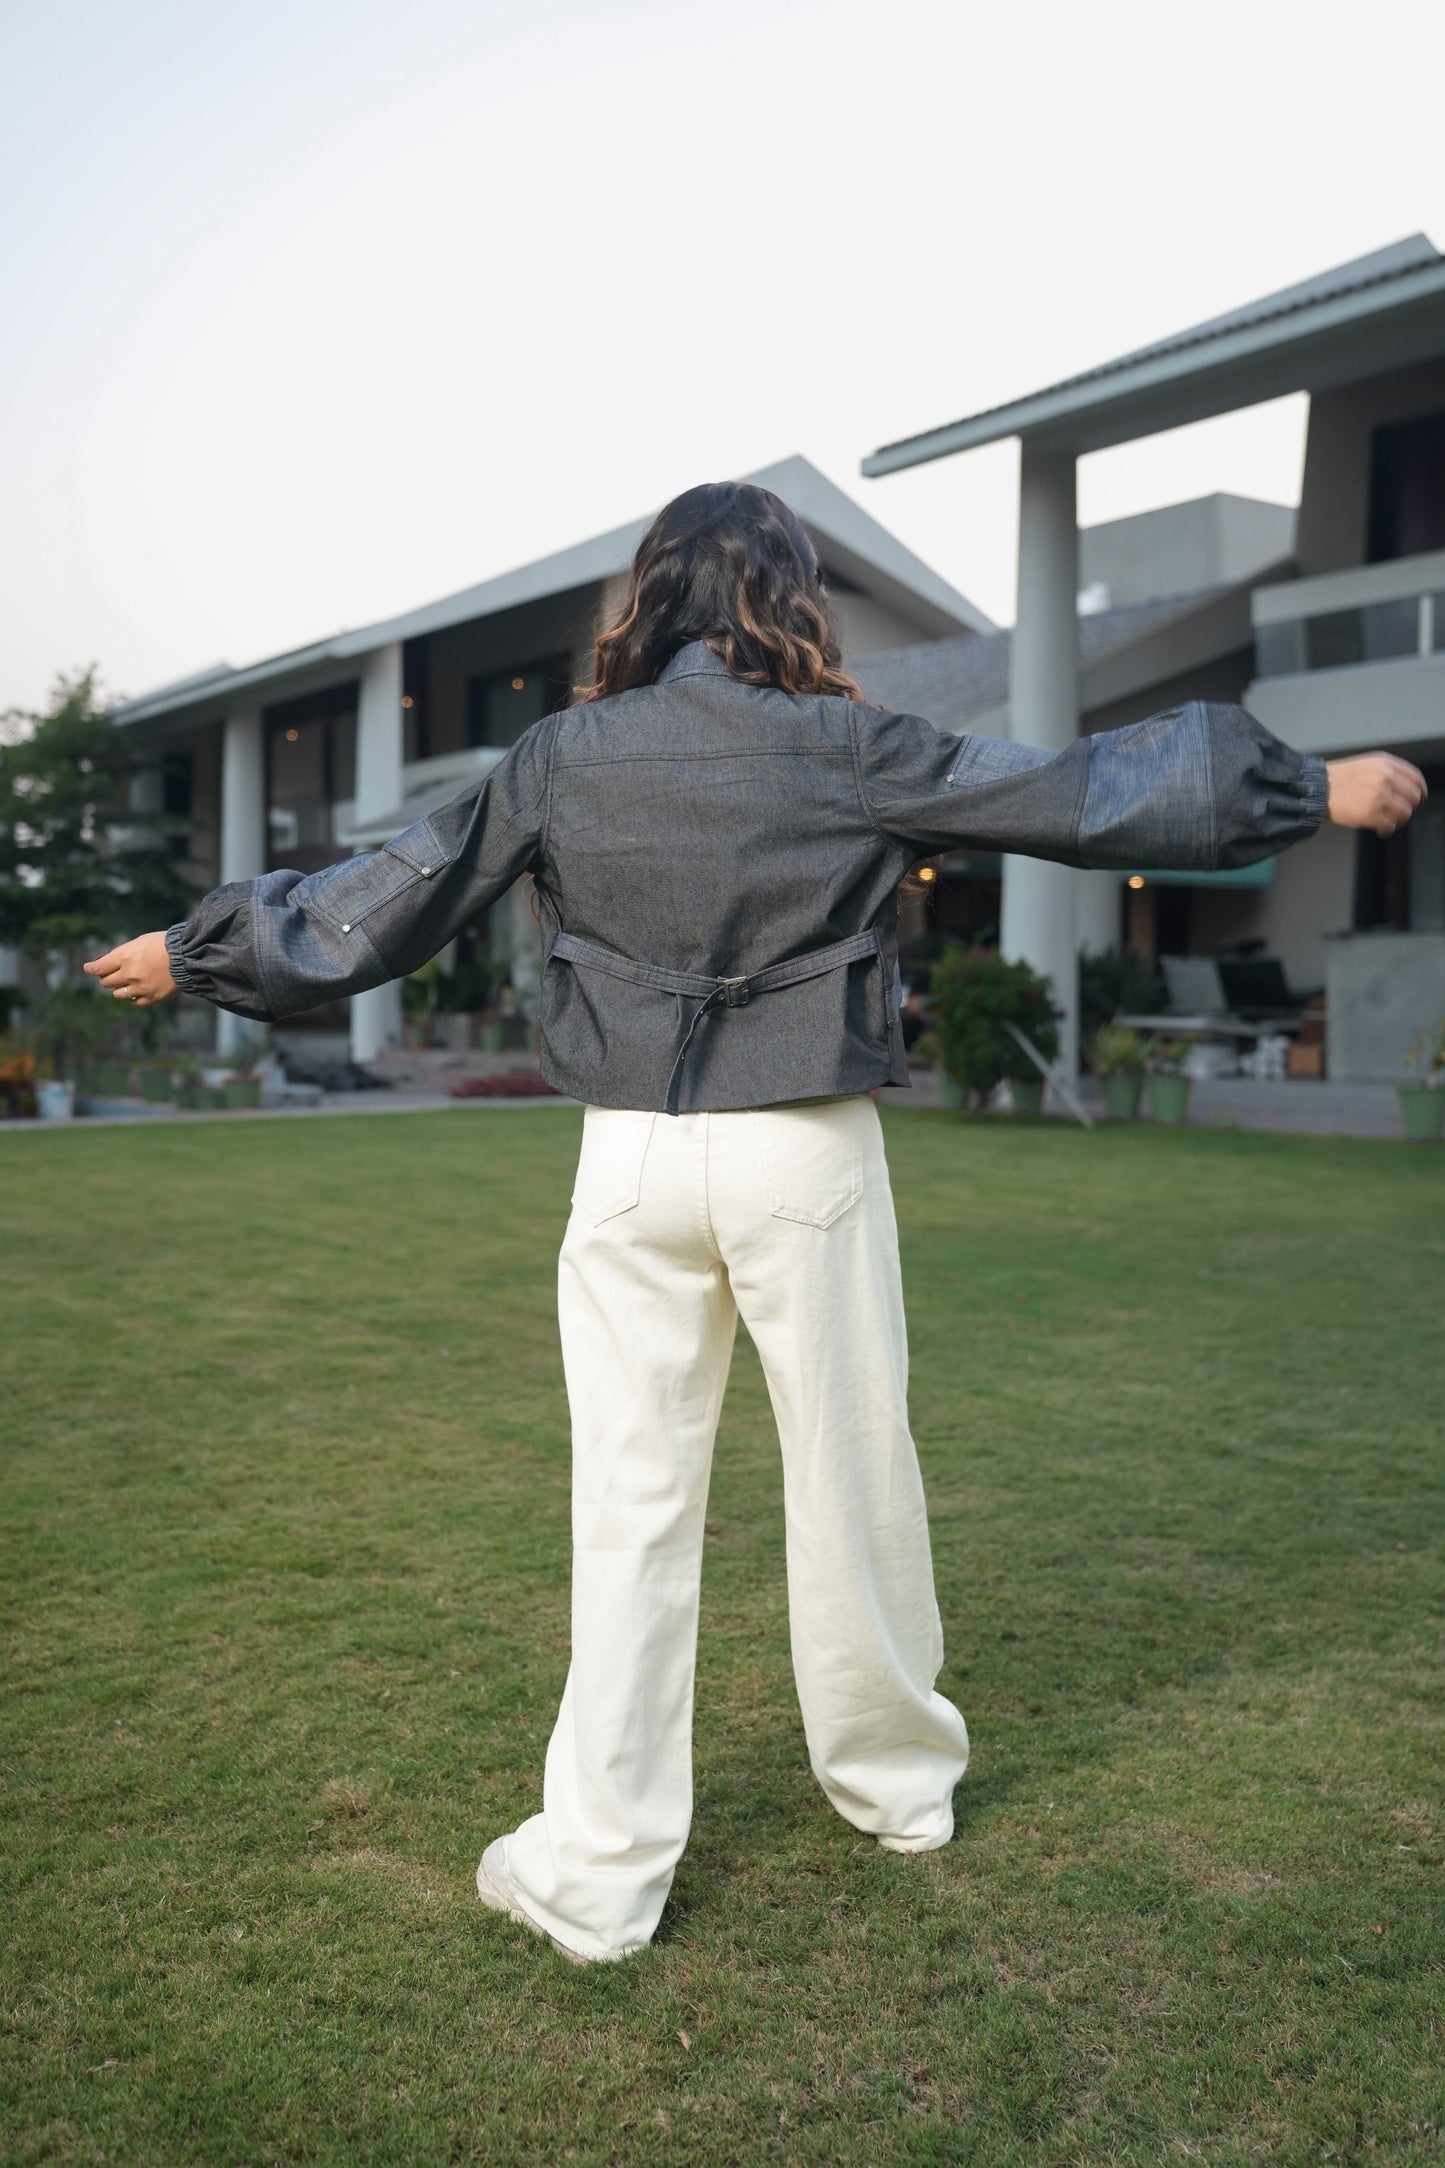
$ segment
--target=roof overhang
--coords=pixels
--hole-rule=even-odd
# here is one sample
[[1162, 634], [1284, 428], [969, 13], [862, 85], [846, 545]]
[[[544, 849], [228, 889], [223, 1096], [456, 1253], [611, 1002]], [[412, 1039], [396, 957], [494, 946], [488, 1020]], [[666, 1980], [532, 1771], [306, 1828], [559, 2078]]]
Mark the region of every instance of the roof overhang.
[[[626, 572], [654, 514], [649, 513], [622, 526], [410, 611], [238, 669], [221, 666], [116, 705], [111, 718], [123, 727], [153, 720], [184, 728], [211, 722], [239, 700], [261, 695], [269, 702], [358, 674], [362, 656], [374, 649], [543, 601], [575, 596], [579, 605], [604, 582]], [[899, 608], [923, 630], [937, 637], [994, 630], [993, 622], [807, 460], [796, 455], [744, 477], [781, 495], [805, 523], [826, 563], [868, 593]]]
[[1045, 449], [1085, 453], [1302, 391], [1314, 392], [1445, 354], [1445, 260], [1421, 234], [1336, 270], [1029, 396], [883, 447], [862, 460], [862, 473], [878, 477], [1016, 435]]

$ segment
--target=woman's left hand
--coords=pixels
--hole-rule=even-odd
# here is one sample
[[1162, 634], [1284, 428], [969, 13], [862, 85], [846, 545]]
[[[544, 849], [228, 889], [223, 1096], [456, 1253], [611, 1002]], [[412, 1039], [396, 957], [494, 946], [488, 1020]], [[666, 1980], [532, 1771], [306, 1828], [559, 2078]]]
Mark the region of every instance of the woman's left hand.
[[85, 963], [84, 971], [98, 980], [116, 998], [137, 1006], [151, 1006], [163, 1001], [177, 991], [170, 967], [165, 932], [156, 930], [121, 944], [102, 956]]

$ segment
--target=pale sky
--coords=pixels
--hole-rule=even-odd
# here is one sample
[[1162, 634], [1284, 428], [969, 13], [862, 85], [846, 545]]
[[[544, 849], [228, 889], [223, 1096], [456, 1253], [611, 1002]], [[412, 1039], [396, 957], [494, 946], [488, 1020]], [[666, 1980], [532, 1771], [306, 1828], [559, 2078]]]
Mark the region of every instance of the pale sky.
[[[1185, 9], [1150, 0], [725, 0], [228, 0], [0, 0], [0, 370], [0, 705], [40, 700], [57, 670], [96, 660], [113, 690], [132, 692], [223, 659], [239, 663], [420, 603], [637, 515], [692, 483], [804, 453], [998, 620], [1012, 616], [1015, 450], [1001, 446], [869, 483], [857, 463], [874, 445], [1029, 390], [1420, 228], [1445, 246], [1445, 165], [1438, 117], [1445, 11], [1426, 0], [1375, 0], [1368, 12], [1313, 0], [1221, 0]], [[1221, 488], [1292, 502], [1298, 490], [1304, 411], [1293, 399], [1085, 460], [1080, 513], [1086, 523]]]

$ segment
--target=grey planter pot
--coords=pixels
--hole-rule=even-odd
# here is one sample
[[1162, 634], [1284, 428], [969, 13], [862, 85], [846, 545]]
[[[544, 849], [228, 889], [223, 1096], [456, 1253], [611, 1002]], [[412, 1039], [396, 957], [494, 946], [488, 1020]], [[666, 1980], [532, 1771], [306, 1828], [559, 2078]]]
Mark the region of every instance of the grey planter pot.
[[1113, 1073], [1101, 1077], [1101, 1088], [1106, 1117], [1111, 1120], [1133, 1121], [1138, 1117], [1144, 1082], [1143, 1076], [1137, 1074]]
[[1183, 1075], [1149, 1075], [1145, 1081], [1145, 1094], [1149, 1115], [1153, 1121], [1168, 1124], [1182, 1123], [1187, 1115], [1192, 1095], [1193, 1079]]
[[1402, 1134], [1407, 1141], [1437, 1141], [1445, 1134], [1445, 1087], [1420, 1083], [1403, 1083], [1396, 1086], [1397, 1103], [1399, 1110]]

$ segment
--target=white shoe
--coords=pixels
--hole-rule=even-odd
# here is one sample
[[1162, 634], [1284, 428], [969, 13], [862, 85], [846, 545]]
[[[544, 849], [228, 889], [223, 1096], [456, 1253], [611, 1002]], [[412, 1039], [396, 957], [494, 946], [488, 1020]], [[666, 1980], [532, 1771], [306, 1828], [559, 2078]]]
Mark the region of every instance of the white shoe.
[[476, 1886], [480, 1901], [489, 1908], [503, 1913], [545, 1939], [569, 1961], [579, 1966], [593, 1962], [587, 1956], [570, 1948], [530, 1915], [520, 1904], [506, 1875], [503, 1837], [487, 1848], [477, 1869]]

